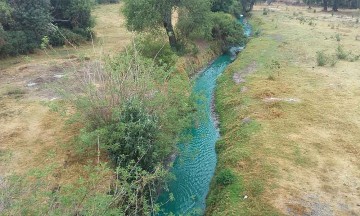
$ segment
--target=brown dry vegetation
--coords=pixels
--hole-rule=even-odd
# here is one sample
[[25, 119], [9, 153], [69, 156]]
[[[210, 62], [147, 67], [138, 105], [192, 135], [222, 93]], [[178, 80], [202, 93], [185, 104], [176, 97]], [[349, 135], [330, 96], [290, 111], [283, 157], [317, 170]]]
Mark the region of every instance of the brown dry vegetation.
[[[271, 11], [267, 15], [263, 15], [263, 6], [256, 6], [253, 16], [253, 21], [262, 31], [261, 36], [252, 40], [236, 62], [231, 65], [220, 81], [217, 95], [223, 136], [220, 142], [219, 169], [231, 168], [241, 180], [225, 189], [216, 188], [209, 198], [211, 215], [269, 215], [274, 214], [297, 215], [360, 215], [360, 209], [360, 102], [360, 61], [339, 60], [335, 66], [318, 67], [316, 61], [316, 51], [323, 51], [328, 55], [334, 55], [338, 44], [342, 45], [347, 52], [351, 51], [354, 55], [360, 55], [360, 41], [355, 39], [360, 31], [360, 24], [355, 21], [360, 15], [359, 11], [348, 11], [333, 14], [320, 12], [321, 8], [316, 8], [317, 12], [301, 7], [281, 5], [265, 7]], [[256, 70], [247, 76], [245, 84], [238, 85], [233, 81], [234, 74], [241, 74], [256, 61]], [[247, 118], [252, 120], [251, 126], [241, 122]], [[280, 63], [279, 69], [273, 67], [274, 62]], [[338, 33], [340, 41], [335, 38]], [[248, 194], [247, 200], [242, 198]]]
[[96, 24], [95, 30], [97, 37], [93, 43], [85, 44], [78, 47], [65, 47], [41, 51], [31, 55], [11, 58], [0, 60], [0, 163], [0, 177], [12, 174], [23, 174], [32, 169], [43, 169], [52, 165], [55, 169], [56, 181], [61, 184], [78, 178], [78, 176], [84, 174], [83, 165], [87, 164], [89, 160], [95, 162], [96, 158], [96, 151], [83, 155], [79, 158], [72, 140], [78, 133], [80, 127], [73, 125], [67, 125], [64, 118], [58, 113], [51, 111], [47, 104], [58, 97], [57, 93], [50, 87], [63, 81], [62, 75], [75, 70], [83, 59], [98, 59], [101, 55], [114, 53], [124, 48], [131, 40], [133, 34], [126, 30], [123, 19], [119, 12], [122, 4], [108, 5], [98, 6], [93, 13], [96, 18]]

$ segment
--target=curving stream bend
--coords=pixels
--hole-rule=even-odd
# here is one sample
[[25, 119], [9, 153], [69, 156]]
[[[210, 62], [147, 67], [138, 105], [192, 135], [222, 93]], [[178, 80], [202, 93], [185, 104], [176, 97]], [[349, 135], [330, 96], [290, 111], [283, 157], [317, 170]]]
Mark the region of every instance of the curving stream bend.
[[[203, 215], [206, 206], [205, 201], [209, 190], [210, 182], [213, 176], [217, 162], [215, 148], [215, 144], [220, 135], [213, 116], [212, 105], [212, 100], [214, 93], [217, 78], [234, 59], [235, 54], [231, 51], [237, 52], [241, 51], [245, 47], [234, 47], [230, 49], [230, 54], [224, 54], [218, 57], [211, 65], [207, 67], [195, 81], [193, 90], [193, 94], [199, 97], [197, 104], [201, 110], [200, 112], [202, 116], [197, 124], [187, 130], [187, 134], [192, 136], [189, 144], [179, 144], [180, 154], [175, 161], [171, 171], [177, 179], [169, 183], [169, 192], [161, 195], [159, 200], [167, 203], [162, 207], [166, 214], [171, 212], [176, 215], [184, 214], [199, 215]], [[243, 26], [245, 36], [250, 36], [251, 30], [250, 25], [242, 18], [239, 21]], [[171, 202], [166, 202], [166, 200], [169, 196], [169, 193], [173, 194], [175, 200]]]

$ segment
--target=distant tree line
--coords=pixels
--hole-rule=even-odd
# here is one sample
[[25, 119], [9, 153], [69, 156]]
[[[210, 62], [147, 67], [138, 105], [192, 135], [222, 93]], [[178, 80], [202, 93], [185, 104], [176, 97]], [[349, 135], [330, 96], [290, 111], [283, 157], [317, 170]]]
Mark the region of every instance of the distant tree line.
[[322, 6], [324, 11], [328, 11], [329, 7], [330, 9], [330, 6], [333, 11], [338, 11], [339, 8], [343, 8], [354, 9], [360, 8], [360, 0], [304, 0], [304, 4], [305, 3], [310, 7], [314, 5], [320, 6], [320, 5]]
[[91, 16], [91, 9], [94, 3], [92, 0], [0, 0], [0, 57], [30, 53], [40, 46], [45, 36], [48, 41], [49, 45], [56, 46], [63, 45], [67, 43], [77, 44], [83, 41], [91, 38], [94, 22]]
[[[169, 43], [173, 50], [177, 50], [181, 49], [181, 42], [189, 38], [195, 38], [212, 39], [219, 42], [224, 50], [232, 45], [242, 43], [244, 39], [242, 28], [239, 22], [231, 16], [240, 17], [241, 14], [246, 14], [252, 10], [255, 0], [188, 0], [184, 1], [178, 0], [124, 0], [125, 5], [123, 12], [126, 18], [128, 30], [147, 32], [153, 32], [161, 29], [165, 30], [169, 40]], [[172, 18], [175, 9], [178, 13], [178, 22], [174, 25]]]

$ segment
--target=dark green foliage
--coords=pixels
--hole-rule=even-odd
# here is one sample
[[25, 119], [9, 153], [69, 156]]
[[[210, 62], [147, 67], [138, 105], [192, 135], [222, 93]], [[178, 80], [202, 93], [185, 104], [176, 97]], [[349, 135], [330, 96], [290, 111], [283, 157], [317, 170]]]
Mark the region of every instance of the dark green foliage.
[[0, 0], [0, 56], [24, 54], [31, 52], [40, 47], [41, 41], [44, 36], [48, 36], [50, 40], [50, 45], [56, 46], [65, 44], [67, 42], [74, 44], [78, 44], [83, 41], [91, 39], [92, 35], [92, 28], [94, 23], [91, 17], [91, 8], [93, 4], [92, 0], [34, 0], [19, 0], [15, 1], [5, 0]]
[[223, 12], [231, 14], [236, 16], [237, 17], [241, 17], [239, 16], [243, 13], [243, 9], [240, 1], [236, 0], [214, 0], [212, 6], [211, 10], [214, 12]]
[[243, 44], [245, 41], [245, 37], [243, 33], [243, 29], [240, 23], [239, 23], [229, 15], [221, 12], [217, 12], [212, 14], [212, 24], [213, 22], [212, 31], [212, 35], [214, 39], [220, 42], [223, 49], [227, 50], [230, 46], [235, 45]]
[[154, 37], [148, 36], [149, 37], [141, 38], [139, 40], [139, 50], [142, 55], [143, 56], [150, 59], [154, 59], [155, 62], [160, 66], [164, 65], [165, 67], [170, 68], [174, 66], [176, 62], [177, 58], [177, 57], [176, 53], [172, 50], [169, 44], [165, 43], [161, 40], [159, 40]]
[[85, 38], [79, 34], [75, 33], [75, 32], [65, 28], [56, 28], [55, 30], [50, 33], [49, 34], [49, 43], [54, 46], [59, 46], [69, 43], [73, 45], [78, 45], [84, 42], [85, 42], [86, 38]]
[[107, 4], [118, 3], [121, 1], [119, 0], [97, 0], [95, 1], [99, 4]]
[[209, 1], [190, 0], [182, 2], [180, 10], [178, 10], [179, 15], [179, 19], [176, 28], [183, 39], [184, 38], [194, 37], [197, 38], [203, 38], [207, 36], [207, 28], [209, 27], [211, 11], [210, 10], [211, 5]]
[[39, 46], [39, 45], [36, 40], [36, 35], [31, 31], [6, 31], [8, 32], [4, 32], [4, 42], [2, 46], [0, 43], [0, 57], [2, 56], [9, 55], [14, 56], [20, 54], [29, 53]]
[[105, 132], [102, 137], [103, 137], [102, 142], [106, 145], [115, 164], [117, 164], [123, 167], [129, 165], [132, 161], [137, 163], [141, 168], [148, 171], [152, 171], [155, 165], [160, 162], [157, 151], [158, 131], [159, 133], [158, 120], [155, 115], [152, 115], [146, 112], [142, 103], [134, 99], [125, 103], [125, 104], [119, 116], [114, 118], [113, 123], [105, 127]]
[[[131, 0], [124, 0], [125, 6], [124, 4], [123, 12], [126, 18], [126, 24], [128, 29], [138, 31], [152, 31], [164, 28], [169, 39], [169, 43], [173, 50], [179, 50], [177, 35], [172, 24], [172, 13], [174, 9], [178, 9], [179, 13], [179, 23], [182, 23], [183, 27], [179, 30], [182, 31], [184, 36], [188, 36], [190, 32], [198, 29], [207, 23], [206, 21], [207, 15], [210, 11], [210, 0], [190, 0], [186, 1], [148, 0], [139, 0], [135, 1]], [[182, 19], [186, 19], [183, 22]], [[188, 26], [191, 29], [187, 29]]]
[[232, 184], [236, 179], [236, 177], [230, 169], [225, 169], [221, 171], [220, 171], [218, 175], [216, 177], [216, 182], [218, 185], [225, 186]]
[[29, 53], [39, 46], [41, 39], [47, 31], [51, 22], [50, 7], [50, 2], [47, 0], [20, 0], [18, 1], [9, 1], [9, 4], [2, 0], [0, 3], [0, 11], [2, 12], [0, 16], [0, 24], [2, 27], [0, 31], [0, 56], [13, 55], [17, 55], [23, 53]]

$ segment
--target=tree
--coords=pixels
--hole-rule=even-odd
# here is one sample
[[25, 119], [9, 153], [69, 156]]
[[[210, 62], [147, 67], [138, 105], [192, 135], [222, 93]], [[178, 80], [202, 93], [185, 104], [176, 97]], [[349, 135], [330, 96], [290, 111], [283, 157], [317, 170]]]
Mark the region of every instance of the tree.
[[328, 10], [328, 0], [323, 0], [323, 10], [326, 11]]
[[245, 38], [243, 32], [243, 30], [242, 25], [235, 20], [231, 16], [231, 15], [223, 13], [224, 12], [216, 12], [218, 13], [213, 13], [212, 18], [213, 25], [212, 30], [212, 35], [215, 40], [220, 41], [222, 49], [224, 50], [228, 50], [227, 49], [232, 46], [241, 44], [245, 42], [244, 40]]
[[256, 0], [240, 0], [241, 2], [241, 4], [243, 8], [243, 12], [246, 13], [250, 12], [253, 8], [254, 4], [255, 4]]
[[19, 0], [15, 1], [11, 1], [9, 5], [13, 8], [12, 13], [12, 17], [15, 22], [11, 27], [13, 30], [24, 31], [33, 36], [37, 39], [41, 39], [45, 34], [50, 23], [51, 23], [52, 19], [50, 12], [51, 5], [49, 0]]
[[[210, 12], [210, 4], [209, 0], [190, 0], [186, 1], [174, 0], [125, 0], [125, 6], [123, 12], [126, 18], [126, 24], [128, 29], [136, 31], [152, 31], [160, 28], [164, 28], [168, 37], [170, 46], [174, 49], [177, 49], [178, 45], [177, 37], [172, 22], [172, 12], [176, 9], [183, 10], [187, 11], [186, 15], [195, 18], [196, 16], [198, 25], [204, 22], [206, 17], [206, 13]], [[201, 6], [202, 10], [198, 10], [196, 6]], [[185, 17], [178, 17], [181, 19]]]
[[338, 11], [339, 4], [339, 0], [334, 0], [333, 3], [333, 8], [332, 6], [333, 11]]
[[223, 12], [227, 13], [232, 14], [238, 17], [243, 13], [243, 8], [240, 1], [238, 0], [214, 0], [212, 5], [212, 9], [210, 9], [214, 12]]

